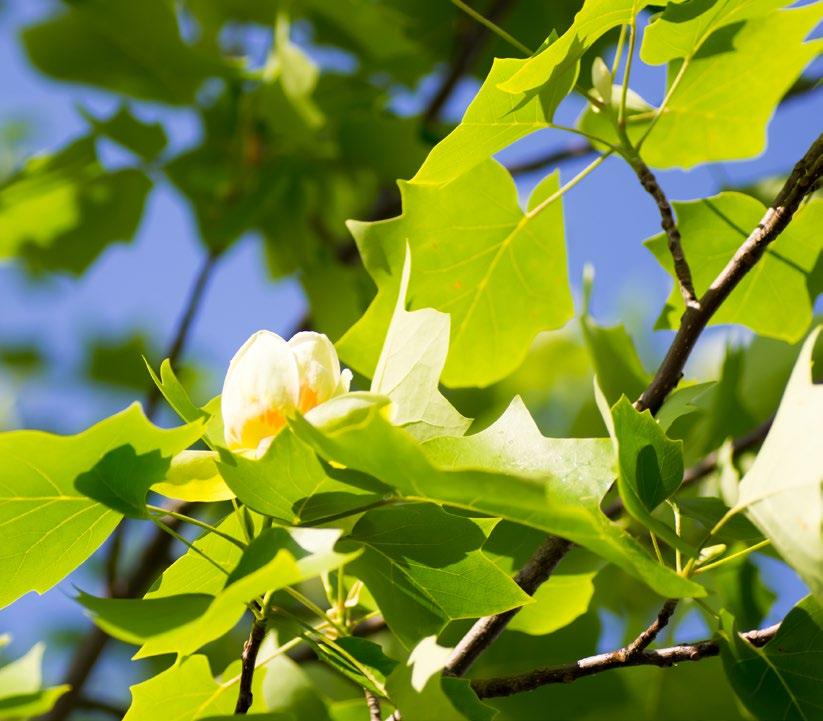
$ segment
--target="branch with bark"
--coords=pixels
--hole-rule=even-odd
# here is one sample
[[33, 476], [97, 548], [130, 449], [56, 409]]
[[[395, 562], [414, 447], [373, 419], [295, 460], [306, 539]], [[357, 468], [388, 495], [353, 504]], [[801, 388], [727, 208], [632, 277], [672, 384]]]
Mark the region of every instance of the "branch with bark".
[[788, 224], [802, 201], [823, 176], [823, 134], [821, 134], [797, 163], [775, 200], [756, 227], [694, 306], [687, 307], [676, 335], [653, 380], [636, 404], [639, 410], [648, 409], [654, 414], [659, 410], [668, 394], [675, 388], [681, 378], [684, 366], [702, 331], [720, 306], [763, 255], [768, 245], [778, 237]]
[[655, 201], [661, 218], [661, 225], [667, 237], [667, 245], [673, 260], [675, 273], [681, 294], [687, 307], [693, 307], [696, 303], [696, 296], [690, 269], [682, 248], [681, 238], [670, 202], [652, 172], [639, 156], [635, 155], [629, 161], [642, 186], [652, 197]]
[[[545, 685], [572, 682], [578, 679], [618, 668], [648, 665], [667, 667], [686, 661], [697, 661], [719, 655], [720, 647], [717, 641], [709, 639], [689, 644], [684, 644], [628, 655], [621, 649], [580, 659], [572, 663], [553, 667], [541, 668], [524, 674], [493, 678], [472, 680], [472, 687], [480, 698], [487, 698], [508, 696], [533, 690]], [[780, 623], [770, 627], [743, 632], [739, 635], [754, 646], [762, 647], [776, 636]]]
[[[699, 307], [687, 308], [680, 327], [654, 378], [635, 406], [639, 410], [649, 409], [653, 415], [657, 413], [666, 397], [676, 386], [682, 376], [682, 370], [702, 331], [723, 301], [762, 256], [768, 244], [776, 238], [788, 224], [805, 196], [811, 191], [823, 174], [823, 135], [820, 135], [797, 164], [762, 221], [742, 245], [699, 301]], [[445, 674], [463, 676], [471, 665], [500, 634], [519, 609], [479, 619], [458, 644], [447, 663]], [[533, 589], [525, 589], [531, 595], [549, 578], [562, 558], [573, 545], [550, 535], [531, 557], [524, 568], [545, 564], [548, 571], [534, 576], [539, 580]], [[765, 424], [737, 446], [741, 450], [748, 449], [765, 436], [769, 426]], [[709, 473], [717, 464], [716, 454], [692, 472], [692, 481]], [[561, 555], [547, 553], [547, 549], [555, 549]]]

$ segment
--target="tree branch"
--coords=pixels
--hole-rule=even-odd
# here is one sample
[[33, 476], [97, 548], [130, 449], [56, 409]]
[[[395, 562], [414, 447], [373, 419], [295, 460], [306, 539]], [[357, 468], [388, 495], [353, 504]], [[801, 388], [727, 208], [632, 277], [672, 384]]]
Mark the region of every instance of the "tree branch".
[[234, 714], [246, 714], [253, 703], [252, 683], [259, 649], [266, 633], [266, 619], [255, 619], [248, 638], [244, 644], [241, 658], [242, 662], [241, 676], [239, 686], [238, 698], [235, 708]]
[[695, 305], [697, 300], [690, 270], [688, 263], [683, 252], [680, 233], [675, 222], [673, 210], [666, 196], [653, 173], [638, 155], [629, 159], [629, 163], [635, 172], [642, 186], [653, 198], [656, 202], [661, 219], [661, 225], [666, 234], [668, 249], [673, 259], [675, 273], [681, 294], [687, 307]]
[[[704, 640], [690, 644], [678, 645], [651, 651], [643, 651], [632, 656], [627, 656], [624, 649], [584, 658], [572, 663], [560, 666], [538, 669], [525, 674], [499, 678], [479, 679], [472, 681], [472, 687], [480, 698], [508, 696], [536, 689], [545, 685], [560, 683], [569, 683], [583, 677], [593, 675], [617, 668], [647, 665], [662, 667], [669, 667], [677, 663], [688, 661], [695, 661], [719, 655], [720, 646], [715, 640]], [[759, 647], [763, 646], [775, 636], [780, 623], [767, 628], [752, 630], [739, 635], [753, 645]]]
[[[635, 405], [638, 410], [650, 409], [654, 416], [669, 393], [678, 383], [682, 374], [682, 369], [703, 329], [726, 297], [762, 256], [766, 247], [787, 225], [802, 200], [823, 174], [823, 135], [820, 135], [796, 166], [764, 218], [699, 301], [699, 307], [687, 307], [680, 328], [654, 378]], [[479, 619], [455, 648], [444, 672], [450, 675], [463, 675], [471, 665], [500, 634], [519, 608], [505, 613]], [[536, 577], [540, 579], [530, 594], [546, 581], [572, 544], [550, 535], [531, 557], [523, 569], [543, 563], [547, 548], [558, 549], [559, 557], [549, 553], [545, 562], [550, 566], [547, 572]], [[693, 478], [702, 477], [716, 466], [717, 454], [691, 473]], [[739, 445], [741, 449], [755, 444], [768, 429], [765, 424]], [[608, 514], [619, 511], [623, 504], [615, 504]]]
[[[166, 354], [172, 365], [176, 364], [187, 342], [193, 322], [202, 302], [204, 294], [221, 254], [213, 250], [208, 253], [197, 275], [191, 288], [190, 293]], [[154, 414], [161, 396], [160, 391], [153, 383], [145, 401], [145, 414], [151, 418]]]
[[370, 721], [382, 721], [382, 715], [380, 699], [367, 689], [364, 689], [365, 698], [369, 714]]
[[776, 239], [789, 223], [801, 202], [823, 175], [823, 134], [816, 139], [803, 157], [796, 165], [780, 192], [757, 226], [699, 300], [697, 306], [687, 307], [683, 315], [680, 327], [652, 382], [635, 405], [639, 410], [650, 409], [653, 415], [658, 411], [666, 397], [678, 385], [685, 364], [702, 331], [720, 306], [762, 256], [769, 244]]
[[[443, 670], [444, 675], [463, 676], [480, 654], [493, 643], [520, 609], [516, 608], [496, 615], [480, 618], [462, 638], [452, 652]], [[515, 577], [515, 582], [530, 596], [548, 579], [572, 545], [569, 541], [555, 536], [548, 536]]]
[[626, 660], [632, 659], [640, 654], [656, 639], [660, 632], [665, 628], [672, 616], [678, 604], [678, 599], [667, 599], [652, 623], [637, 636], [634, 640], [618, 653], [622, 653]]

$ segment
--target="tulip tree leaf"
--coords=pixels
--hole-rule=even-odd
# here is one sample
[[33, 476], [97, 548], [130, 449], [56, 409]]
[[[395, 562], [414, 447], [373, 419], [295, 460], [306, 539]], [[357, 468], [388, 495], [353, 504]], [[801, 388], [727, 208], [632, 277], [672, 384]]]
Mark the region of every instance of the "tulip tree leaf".
[[519, 398], [490, 429], [468, 437], [432, 439], [422, 448], [406, 432], [390, 425], [383, 416], [380, 404], [351, 394], [331, 400], [292, 422], [300, 435], [328, 459], [370, 474], [394, 486], [404, 495], [445, 503], [515, 521], [574, 541], [645, 581], [661, 595], [675, 597], [705, 594], [700, 586], [659, 565], [631, 536], [606, 518], [598, 506], [612, 482], [612, 459], [609, 440], [547, 439], [541, 435]]
[[76, 484], [77, 479], [98, 465], [110, 451], [126, 446], [139, 455], [157, 453], [168, 457], [187, 447], [202, 435], [202, 426], [195, 424], [168, 430], [157, 428], [146, 419], [138, 405], [134, 405], [75, 436], [59, 436], [37, 431], [16, 431], [0, 434], [0, 524], [3, 528], [3, 553], [0, 559], [0, 572], [4, 579], [0, 593], [0, 607], [7, 605], [29, 591], [45, 592], [83, 562], [104, 542], [121, 518], [121, 514], [83, 494]]
[[[373, 223], [349, 223], [366, 266], [378, 286], [378, 294], [361, 320], [337, 343], [343, 359], [364, 375], [372, 375], [396, 304], [407, 244], [411, 251], [412, 265], [408, 296], [412, 308], [428, 307], [451, 315], [449, 351], [442, 379], [447, 386], [487, 385], [509, 374], [521, 363], [538, 331], [560, 327], [572, 316], [573, 306], [568, 280], [561, 205], [559, 199], [531, 215], [520, 210], [513, 181], [507, 170], [491, 159], [442, 189], [410, 183], [400, 183], [404, 214], [390, 220]], [[534, 210], [558, 188], [558, 174], [552, 174], [539, 184], [530, 198], [529, 208]]]
[[[759, 334], [793, 343], [801, 339], [811, 323], [814, 293], [812, 276], [820, 256], [819, 229], [823, 223], [823, 201], [813, 200], [798, 212], [790, 225], [767, 248], [763, 257], [731, 293], [711, 319], [710, 324], [739, 323]], [[698, 296], [706, 290], [764, 215], [766, 208], [754, 198], [735, 192], [724, 192], [716, 196], [702, 200], [673, 203], [682, 240], [683, 251], [691, 266], [693, 280]], [[656, 324], [661, 328], [677, 328], [684, 309], [682, 297], [675, 286]], [[662, 234], [645, 241], [647, 246], [666, 270], [674, 277], [672, 261]]]
[[694, 550], [674, 533], [673, 529], [652, 516], [652, 512], [664, 501], [673, 494], [682, 483], [684, 467], [682, 455], [682, 442], [670, 440], [648, 411], [638, 412], [624, 396], [612, 409], [613, 436], [618, 458], [618, 490], [626, 508], [631, 515], [673, 546], [687, 553], [693, 554]]
[[551, 112], [564, 96], [550, 90], [543, 93], [528, 95], [524, 94], [512, 95], [499, 89], [499, 84], [523, 66], [525, 61], [511, 58], [500, 59], [496, 58], [488, 75], [467, 109], [460, 124], [444, 139], [433, 148], [411, 181], [420, 185], [445, 185], [471, 170], [514, 142], [536, 131], [550, 127]]
[[[190, 549], [164, 570], [144, 598], [160, 598], [183, 593], [217, 595], [225, 584], [226, 576], [199, 553]], [[214, 533], [206, 533], [193, 542], [193, 546], [226, 569], [232, 569], [237, 566], [243, 553], [242, 548]], [[237, 514], [231, 512], [217, 526], [220, 531], [240, 541], [245, 541], [245, 536]], [[259, 532], [261, 525], [259, 516], [252, 514], [255, 533]]]
[[195, 655], [184, 659], [153, 677], [131, 687], [132, 702], [123, 721], [145, 721], [162, 718], [177, 721], [190, 721], [233, 712], [237, 698], [237, 679], [232, 684], [230, 678], [221, 683], [214, 679], [206, 656]]
[[[263, 457], [257, 460], [224, 451], [218, 468], [228, 486], [242, 502], [252, 509], [288, 524], [306, 523], [371, 504], [392, 490], [370, 480], [335, 471], [321, 463], [313, 451], [289, 429], [284, 429], [273, 441]], [[349, 480], [339, 480], [337, 476], [346, 476]]]
[[57, 700], [71, 688], [67, 685], [43, 687], [42, 674], [42, 661], [46, 646], [39, 642], [23, 656], [0, 668], [0, 719], [23, 719], [35, 717], [48, 712]]
[[98, 162], [93, 139], [85, 136], [52, 155], [33, 158], [17, 173], [0, 185], [0, 261], [20, 257], [32, 269], [40, 271], [64, 271], [77, 275], [81, 274], [110, 243], [131, 240], [137, 229], [151, 184], [143, 172], [129, 168], [108, 172]]
[[463, 679], [444, 677], [440, 674], [453, 650], [437, 644], [435, 636], [430, 636], [423, 639], [413, 648], [405, 664], [398, 665], [388, 679], [387, 686], [392, 700], [410, 721], [427, 721], [434, 719], [441, 721], [490, 721], [496, 714], [496, 710], [479, 701], [467, 680]]
[[530, 598], [480, 550], [486, 538], [481, 529], [469, 519], [451, 514], [432, 504], [411, 504], [368, 511], [357, 523], [345, 540], [364, 547], [364, 553], [350, 568], [367, 586], [391, 629], [404, 644], [412, 646], [425, 636], [438, 633], [449, 620], [496, 614], [530, 602]]
[[105, 454], [93, 468], [77, 476], [74, 484], [76, 489], [89, 498], [98, 501], [124, 515], [141, 518], [146, 516], [145, 506], [146, 496], [150, 487], [165, 476], [171, 460], [163, 457], [157, 450], [139, 456], [131, 446], [123, 445], [113, 449]]
[[678, 58], [693, 57], [711, 34], [722, 27], [767, 14], [776, 9], [787, 4], [785, 0], [693, 0], [689, 2], [669, 3], [660, 15], [653, 19], [644, 32], [640, 55], [644, 62], [653, 65], [663, 64]]
[[[687, 66], [662, 115], [642, 147], [643, 159], [653, 167], [669, 168], [674, 167], [689, 168], [701, 163], [754, 157], [765, 149], [767, 125], [778, 103], [809, 63], [820, 51], [823, 39], [802, 42], [820, 20], [819, 6], [809, 5], [791, 10], [780, 10], [745, 20], [733, 21], [712, 33], [686, 57]], [[780, 38], [780, 53], [763, 52], [776, 37]], [[629, 134], [635, 139], [646, 130], [641, 122]], [[730, 4], [722, 1], [717, 12], [720, 17]], [[746, 6], [766, 7], [764, 3], [750, 3]]]
[[194, 102], [195, 93], [206, 77], [221, 70], [217, 62], [200, 54], [182, 41], [172, 6], [162, 0], [146, 0], [136, 3], [126, 0], [88, 0], [69, 5], [65, 12], [23, 31], [23, 41], [33, 64], [44, 73], [61, 80], [93, 85], [137, 98], [175, 104], [185, 104]]
[[407, 250], [397, 302], [371, 385], [371, 392], [388, 396], [392, 402], [392, 419], [394, 424], [403, 427], [422, 442], [432, 437], [447, 435], [463, 435], [471, 423], [470, 419], [463, 417], [439, 391], [438, 385], [448, 352], [450, 320], [448, 315], [428, 308], [410, 312], [404, 309], [411, 266]]
[[586, 0], [569, 29], [553, 43], [527, 60], [513, 76], [501, 84], [501, 88], [508, 93], [522, 93], [558, 83], [558, 97], [563, 98], [569, 93], [577, 76], [579, 60], [586, 51], [603, 35], [610, 29], [629, 22], [646, 3], [641, 0]]
[[78, 600], [93, 613], [93, 620], [111, 635], [130, 643], [142, 644], [134, 658], [140, 658], [166, 653], [191, 654], [205, 644], [229, 631], [242, 617], [247, 603], [266, 591], [279, 589], [333, 569], [353, 558], [353, 554], [340, 554], [332, 550], [340, 532], [332, 530], [304, 529], [289, 534], [284, 528], [265, 530], [257, 536], [241, 556], [222, 587], [215, 595], [190, 593], [157, 595], [144, 599], [107, 599], [81, 595]]
[[638, 398], [647, 386], [650, 378], [640, 359], [632, 338], [622, 324], [608, 327], [599, 325], [590, 315], [584, 315], [581, 319], [581, 327], [586, 347], [592, 360], [598, 383], [604, 395], [610, 404], [614, 404], [624, 395], [630, 398]]
[[799, 719], [808, 720], [820, 718], [823, 711], [823, 671], [819, 659], [823, 651], [823, 609], [813, 597], [806, 597], [783, 620], [777, 633], [764, 647], [757, 648], [738, 635], [734, 620], [728, 612], [722, 611], [720, 628], [721, 656], [726, 674], [739, 699], [752, 714], [761, 719]]
[[823, 520], [823, 478], [820, 471], [823, 466], [823, 446], [820, 442], [820, 430], [823, 425], [823, 385], [813, 383], [811, 372], [812, 353], [820, 334], [819, 326], [805, 342], [792, 373], [773, 424], [753, 464], [740, 482], [738, 500], [733, 510], [744, 510], [752, 522], [771, 540], [774, 547], [800, 575], [818, 600], [823, 598], [823, 538], [820, 531]]
[[217, 468], [217, 453], [213, 451], [186, 450], [173, 457], [168, 468], [161, 481], [153, 483], [151, 490], [169, 498], [191, 502], [213, 502], [232, 499], [236, 496], [223, 479]]
[[158, 123], [147, 123], [140, 120], [133, 115], [126, 105], [122, 105], [119, 109], [106, 119], [100, 119], [87, 112], [83, 113], [85, 118], [91, 125], [95, 132], [117, 143], [145, 160], [151, 160], [157, 157], [165, 147], [167, 142], [167, 137], [162, 125]]

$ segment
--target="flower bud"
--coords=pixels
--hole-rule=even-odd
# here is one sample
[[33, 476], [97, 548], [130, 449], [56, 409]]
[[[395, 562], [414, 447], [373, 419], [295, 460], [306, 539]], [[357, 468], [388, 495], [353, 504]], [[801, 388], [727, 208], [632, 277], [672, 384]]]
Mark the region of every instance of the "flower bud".
[[337, 395], [348, 392], [352, 373], [348, 370], [341, 372], [336, 350], [326, 335], [308, 331], [298, 333], [290, 339], [289, 344], [293, 351], [298, 365], [301, 382], [298, 408], [303, 413]]
[[224, 383], [221, 401], [226, 443], [230, 449], [262, 452], [286, 424], [288, 416], [298, 410], [303, 413], [332, 397], [348, 391], [351, 375], [349, 370], [341, 372], [335, 348], [325, 335], [309, 332], [298, 333], [288, 343], [275, 333], [263, 330], [252, 335], [236, 353], [229, 366]]

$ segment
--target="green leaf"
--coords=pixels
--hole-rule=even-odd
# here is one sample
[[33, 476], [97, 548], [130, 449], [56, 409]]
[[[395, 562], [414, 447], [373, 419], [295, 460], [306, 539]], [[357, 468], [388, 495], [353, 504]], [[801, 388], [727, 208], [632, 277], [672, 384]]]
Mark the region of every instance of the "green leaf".
[[771, 540], [774, 547], [799, 574], [817, 598], [823, 598], [823, 538], [820, 533], [823, 522], [823, 505], [821, 493], [823, 458], [823, 446], [820, 442], [820, 430], [823, 426], [823, 385], [813, 383], [811, 365], [813, 350], [821, 331], [819, 326], [806, 340], [791, 376], [773, 424], [754, 462], [740, 483], [738, 501], [733, 511], [744, 510], [753, 523]]
[[561, 203], [557, 200], [539, 211], [538, 205], [558, 189], [558, 174], [549, 175], [534, 191], [528, 205], [535, 214], [523, 213], [518, 204], [516, 189], [509, 172], [491, 159], [444, 188], [400, 182], [404, 213], [395, 219], [374, 223], [349, 223], [365, 265], [378, 287], [378, 294], [362, 319], [337, 343], [342, 357], [358, 371], [371, 377], [396, 304], [407, 244], [411, 249], [412, 265], [408, 297], [412, 308], [428, 307], [451, 314], [451, 333], [448, 357], [442, 379], [447, 386], [487, 385], [509, 374], [522, 362], [533, 339], [540, 330], [561, 327], [573, 314], [573, 305], [568, 281]]
[[590, 315], [584, 314], [580, 319], [585, 344], [591, 358], [599, 386], [610, 404], [614, 404], [624, 395], [632, 399], [640, 397], [650, 381], [650, 376], [643, 366], [631, 337], [622, 324], [607, 327], [599, 325]]
[[95, 467], [109, 452], [126, 444], [137, 454], [157, 453], [169, 456], [187, 447], [203, 434], [202, 426], [195, 424], [168, 430], [157, 428], [146, 419], [137, 404], [75, 436], [59, 436], [37, 431], [17, 431], [0, 434], [0, 522], [4, 530], [4, 551], [0, 560], [0, 572], [4, 579], [0, 593], [0, 608], [7, 605], [29, 591], [45, 592], [87, 559], [105, 540], [120, 520], [121, 514], [82, 494], [75, 485], [77, 477]]
[[[765, 2], [740, 2], [721, 2], [709, 12], [721, 19], [731, 4], [744, 8], [737, 18], [709, 35], [683, 61], [687, 66], [662, 115], [642, 147], [643, 158], [650, 166], [664, 168], [678, 167], [689, 168], [702, 163], [755, 157], [765, 149], [767, 125], [778, 103], [802, 72], [805, 66], [821, 51], [822, 39], [802, 42], [820, 21], [820, 10], [814, 5], [778, 11], [744, 20], [747, 8], [765, 8]], [[629, 136], [635, 139], [645, 131], [645, 122], [630, 127]], [[780, 53], [763, 52], [775, 38], [780, 38]], [[674, 76], [680, 61], [674, 61], [670, 67], [670, 77]], [[679, 51], [670, 48], [656, 57]]]
[[715, 381], [702, 383], [683, 384], [668, 395], [663, 405], [655, 417], [661, 428], [668, 433], [672, 425], [679, 419], [694, 413], [698, 413], [702, 410], [698, 402], [707, 395], [716, 385]]
[[80, 110], [84, 117], [90, 124], [95, 132], [117, 143], [145, 160], [153, 160], [160, 154], [167, 144], [167, 137], [162, 125], [156, 122], [149, 123], [141, 121], [132, 114], [125, 104], [106, 119], [99, 119], [87, 111]]
[[586, 0], [570, 28], [552, 44], [526, 61], [510, 78], [500, 84], [501, 89], [508, 93], [526, 93], [540, 89], [551, 89], [556, 99], [554, 107], [571, 91], [579, 71], [579, 62], [584, 53], [601, 37], [612, 28], [627, 23], [647, 4], [641, 0]]
[[153, 721], [160, 718], [170, 721], [192, 721], [210, 716], [232, 713], [236, 702], [236, 680], [232, 683], [214, 681], [207, 657], [200, 655], [195, 655], [184, 659], [154, 677], [131, 687], [132, 703], [123, 721]]
[[158, 450], [138, 455], [130, 445], [122, 445], [106, 453], [94, 467], [76, 477], [74, 487], [84, 495], [103, 504], [124, 515], [139, 518], [146, 517], [146, 496], [150, 487], [165, 476], [171, 460], [163, 457]]
[[[190, 549], [165, 570], [145, 595], [145, 599], [160, 598], [177, 594], [198, 593], [217, 595], [225, 584], [227, 576], [195, 551]], [[201, 551], [224, 568], [233, 570], [238, 564], [243, 552], [237, 545], [213, 533], [206, 533], [193, 542], [194, 547]], [[239, 541], [246, 541], [237, 513], [229, 513], [217, 527], [220, 531], [233, 537]], [[263, 519], [253, 514], [255, 534], [260, 531]]]
[[823, 608], [811, 597], [807, 597], [796, 606], [782, 622], [776, 636], [761, 648], [757, 648], [738, 635], [733, 618], [726, 612], [722, 612], [719, 636], [721, 641], [721, 655], [727, 676], [740, 700], [752, 714], [762, 719], [800, 719], [807, 721], [819, 718], [823, 709], [823, 675], [819, 658], [823, 652]]
[[506, 414], [487, 430], [469, 437], [433, 439], [422, 448], [406, 432], [390, 425], [382, 415], [380, 404], [356, 394], [347, 394], [315, 408], [305, 418], [292, 421], [299, 434], [329, 460], [366, 472], [396, 487], [404, 495], [423, 498], [505, 518], [573, 540], [645, 581], [661, 595], [675, 597], [704, 594], [702, 587], [658, 565], [636, 541], [600, 511], [599, 504], [612, 482], [612, 455], [608, 439], [548, 439], [542, 436], [520, 400], [516, 399]]
[[[679, 498], [676, 503], [682, 515], [697, 521], [703, 528], [703, 532], [712, 530], [729, 509], [721, 499], [712, 497], [697, 497], [695, 498]], [[734, 515], [715, 535], [716, 539], [724, 543], [744, 542], [748, 545], [753, 545], [763, 539], [762, 534], [748, 519], [740, 515]]]
[[53, 155], [33, 158], [16, 174], [0, 185], [0, 261], [20, 257], [31, 269], [39, 271], [63, 271], [79, 276], [108, 245], [114, 242], [131, 240], [136, 232], [151, 183], [144, 173], [134, 169], [125, 169], [108, 172], [98, 162], [93, 139], [87, 137], [77, 140]]
[[[267, 709], [278, 712], [291, 713], [296, 721], [307, 719], [319, 721], [329, 721], [330, 717], [325, 699], [318, 686], [306, 672], [305, 667], [300, 665], [285, 655], [277, 655], [261, 671], [265, 671], [265, 675], [259, 672], [254, 675], [263, 677], [260, 695]], [[266, 659], [276, 647], [270, 636], [262, 643], [259, 656]], [[365, 702], [359, 698], [362, 708], [365, 708]]]
[[433, 636], [422, 640], [410, 653], [407, 664], [398, 666], [388, 679], [387, 686], [392, 701], [400, 711], [404, 720], [413, 721], [430, 721], [434, 719], [441, 721], [490, 721], [495, 715], [494, 709], [480, 702], [466, 679], [441, 678], [440, 673], [451, 650], [438, 645]]
[[236, 495], [226, 484], [217, 467], [217, 452], [210, 451], [186, 450], [174, 456], [162, 480], [153, 484], [150, 489], [166, 497], [191, 502], [213, 502], [232, 499]]
[[244, 504], [258, 512], [275, 518], [286, 524], [296, 525], [351, 511], [378, 501], [392, 489], [370, 479], [342, 473], [320, 463], [314, 452], [289, 429], [284, 429], [273, 441], [263, 457], [257, 460], [222, 451], [222, 459], [218, 466], [221, 474], [230, 488]]
[[669, 439], [648, 410], [639, 413], [624, 396], [612, 407], [613, 437], [618, 459], [618, 489], [626, 509], [633, 517], [671, 545], [690, 555], [694, 555], [695, 550], [675, 533], [674, 529], [652, 516], [652, 512], [678, 489], [682, 482], [684, 469], [682, 454], [682, 442]]
[[[160, 377], [155, 373], [148, 361], [144, 358], [147, 369], [153, 381], [172, 409], [186, 422], [193, 422], [207, 416], [206, 412], [194, 404], [189, 395], [176, 376], [168, 358], [163, 360], [160, 367]], [[220, 442], [224, 439], [213, 439]]]
[[664, 11], [653, 19], [644, 32], [640, 55], [646, 64], [659, 65], [675, 59], [693, 56], [713, 33], [722, 27], [767, 14], [786, 4], [785, 0], [693, 0], [689, 2], [675, 2], [667, 4]]
[[0, 668], [0, 719], [16, 720], [38, 716], [49, 711], [57, 700], [71, 688], [67, 685], [63, 685], [44, 688], [42, 678], [42, 661], [46, 645], [39, 643], [34, 646], [22, 657]]
[[[811, 324], [813, 299], [810, 295], [810, 279], [820, 253], [818, 230], [823, 223], [823, 200], [810, 202], [796, 214], [792, 222], [773, 243], [768, 246], [763, 257], [738, 285], [712, 318], [709, 324], [740, 323], [761, 335], [794, 343], [801, 338]], [[766, 208], [757, 200], [736, 192], [724, 192], [711, 198], [695, 201], [673, 203], [682, 240], [683, 251], [691, 266], [693, 280], [698, 296], [706, 290], [764, 215]], [[684, 309], [681, 294], [674, 287], [658, 320], [657, 328], [676, 328]], [[661, 234], [646, 241], [647, 246], [666, 270], [674, 277], [672, 261], [667, 249], [665, 236]]]
[[451, 514], [433, 504], [411, 504], [368, 511], [345, 539], [365, 548], [363, 556], [352, 564], [350, 571], [365, 582], [390, 627], [402, 643], [411, 647], [422, 637], [438, 633], [449, 620], [478, 617], [502, 612], [530, 602], [530, 598], [480, 550], [486, 539], [481, 529], [469, 519]]
[[317, 654], [319, 659], [361, 687], [367, 689], [380, 696], [385, 696], [385, 684], [386, 678], [396, 666], [397, 662], [385, 655], [379, 645], [365, 639], [352, 636], [344, 636], [333, 641], [322, 639], [309, 641]]
[[208, 76], [222, 70], [215, 60], [200, 55], [180, 38], [173, 7], [162, 0], [146, 0], [135, 4], [127, 0], [88, 0], [69, 5], [65, 12], [24, 30], [22, 38], [32, 63], [41, 71], [60, 80], [93, 85], [137, 98], [175, 104], [188, 104], [194, 102], [197, 89]]
[[411, 268], [411, 259], [407, 248], [397, 302], [370, 388], [371, 392], [389, 397], [392, 402], [391, 410], [393, 423], [406, 429], [410, 434], [423, 441], [433, 437], [449, 435], [459, 436], [464, 434], [471, 423], [470, 419], [463, 417], [439, 391], [438, 383], [445, 364], [448, 351], [450, 319], [448, 315], [431, 309], [423, 309], [412, 312], [404, 310]]
[[[355, 555], [336, 553], [332, 550], [340, 531], [308, 529], [288, 533], [284, 528], [266, 529], [259, 534], [243, 553], [234, 569], [226, 569], [225, 585], [214, 595], [196, 594], [157, 595], [144, 599], [96, 599], [83, 595], [78, 600], [94, 614], [93, 620], [110, 634], [126, 642], [142, 644], [134, 658], [141, 658], [166, 653], [191, 654], [207, 643], [227, 633], [243, 616], [247, 603], [267, 591], [280, 589], [335, 568], [352, 559]], [[169, 623], [172, 617], [177, 623]]]
[[525, 60], [495, 58], [490, 71], [465, 113], [460, 124], [443, 140], [433, 148], [410, 182], [415, 184], [442, 186], [453, 181], [484, 162], [496, 153], [533, 132], [550, 127], [552, 113], [564, 96], [549, 88], [545, 93], [513, 96], [501, 90], [498, 86], [525, 65]]
[[88, 610], [95, 624], [111, 636], [127, 643], [141, 646], [147, 641], [168, 632], [173, 632], [179, 627], [190, 625], [206, 613], [214, 599], [212, 595], [192, 593], [149, 599], [121, 599], [99, 598], [80, 591], [75, 600]]
[[535, 635], [547, 635], [567, 626], [588, 611], [594, 592], [594, 578], [604, 564], [600, 559], [588, 553], [575, 549], [564, 559], [562, 564], [552, 574], [548, 581], [542, 584], [532, 596], [534, 603], [524, 606], [508, 625], [507, 629]]

